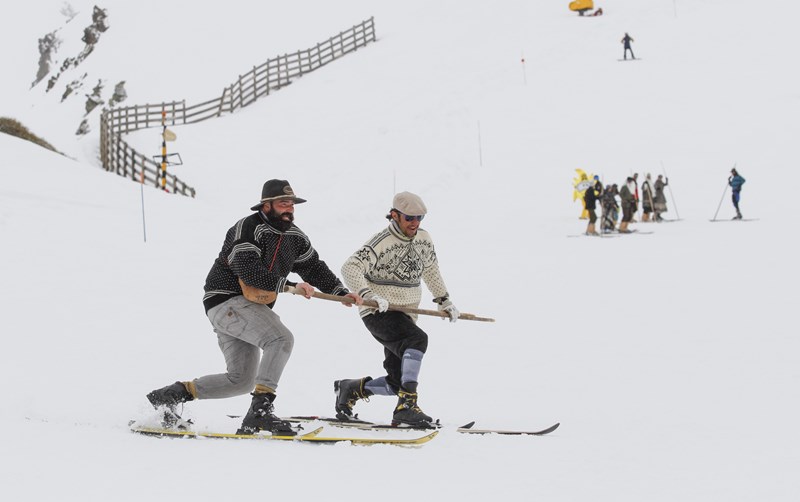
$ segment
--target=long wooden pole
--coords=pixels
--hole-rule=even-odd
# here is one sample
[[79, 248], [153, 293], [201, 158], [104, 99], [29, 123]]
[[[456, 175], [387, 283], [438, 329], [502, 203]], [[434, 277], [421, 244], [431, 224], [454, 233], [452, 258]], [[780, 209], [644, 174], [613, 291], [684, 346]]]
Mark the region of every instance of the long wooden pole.
[[[445, 318], [450, 318], [447, 313], [436, 310], [430, 310], [390, 305], [388, 310]], [[347, 297], [327, 294], [316, 291], [311, 295], [315, 298], [337, 302], [345, 304], [354, 304], [354, 299]], [[458, 319], [486, 322], [496, 322], [493, 318], [480, 317], [473, 314], [465, 313], [460, 313]], [[306, 296], [304, 291], [295, 287], [289, 286], [285, 286], [284, 292], [296, 295]], [[378, 307], [377, 302], [370, 300], [364, 300], [363, 305], [376, 308]]]
[[661, 161], [662, 173], [663, 171], [664, 176], [667, 181], [667, 185], [669, 189], [670, 194], [672, 201], [673, 206], [675, 210], [676, 219], [680, 219], [676, 201], [670, 184], [668, 182], [668, 176], [665, 169], [663, 161]]

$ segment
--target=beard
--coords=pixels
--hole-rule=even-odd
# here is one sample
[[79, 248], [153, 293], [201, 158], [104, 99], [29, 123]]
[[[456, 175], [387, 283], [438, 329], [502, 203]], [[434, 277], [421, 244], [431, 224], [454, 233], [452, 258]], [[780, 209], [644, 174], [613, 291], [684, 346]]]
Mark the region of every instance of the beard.
[[268, 220], [271, 225], [277, 229], [282, 232], [286, 232], [292, 227], [294, 218], [293, 213], [286, 212], [282, 213], [279, 213], [272, 208], [266, 213], [266, 215]]

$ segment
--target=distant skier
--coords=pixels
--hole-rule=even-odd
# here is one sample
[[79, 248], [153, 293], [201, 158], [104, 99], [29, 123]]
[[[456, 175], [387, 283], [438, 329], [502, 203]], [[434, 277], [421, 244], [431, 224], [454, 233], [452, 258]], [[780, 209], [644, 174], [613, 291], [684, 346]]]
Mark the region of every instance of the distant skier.
[[629, 233], [632, 231], [627, 228], [633, 217], [633, 213], [636, 206], [635, 194], [636, 188], [636, 182], [632, 177], [628, 177], [625, 183], [620, 190], [619, 194], [622, 204], [623, 217], [618, 231], [621, 233]]
[[668, 178], [663, 178], [662, 175], [658, 175], [657, 179], [654, 185], [655, 190], [654, 201], [654, 205], [655, 221], [659, 222], [663, 220], [661, 216], [662, 213], [667, 212], [666, 197], [664, 191], [664, 187], [668, 185]]
[[731, 175], [728, 179], [728, 183], [732, 190], [732, 200], [734, 207], [736, 211], [736, 215], [733, 219], [738, 220], [742, 219], [742, 215], [740, 211], [739, 206], [740, 194], [742, 186], [746, 180], [739, 174], [735, 168], [731, 170]]
[[621, 41], [624, 45], [624, 52], [623, 59], [627, 60], [627, 52], [630, 51], [632, 59], [636, 59], [632, 50], [631, 43], [635, 40], [626, 32], [624, 36]]
[[642, 190], [641, 191], [643, 215], [642, 220], [644, 222], [651, 221], [650, 216], [654, 209], [654, 197], [650, 173], [645, 174], [645, 180], [641, 186]]
[[619, 205], [617, 204], [616, 197], [618, 194], [618, 186], [615, 184], [610, 186], [606, 186], [601, 198], [603, 214], [603, 220], [602, 229], [604, 233], [612, 232], [615, 229], [618, 216]]
[[595, 226], [597, 219], [595, 210], [596, 210], [597, 201], [601, 198], [603, 189], [602, 184], [599, 179], [599, 176], [595, 175], [594, 178], [595, 183], [593, 186], [586, 189], [584, 196], [585, 207], [589, 214], [589, 221], [586, 232], [586, 235], [596, 236], [599, 235]]

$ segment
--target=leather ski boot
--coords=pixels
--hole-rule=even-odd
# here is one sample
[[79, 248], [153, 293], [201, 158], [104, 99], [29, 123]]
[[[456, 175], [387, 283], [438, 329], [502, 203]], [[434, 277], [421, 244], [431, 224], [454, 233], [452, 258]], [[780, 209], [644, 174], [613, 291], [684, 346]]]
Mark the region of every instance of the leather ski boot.
[[251, 435], [263, 430], [267, 431], [276, 436], [293, 436], [297, 434], [289, 422], [281, 419], [274, 414], [274, 408], [273, 403], [276, 397], [273, 393], [252, 393], [253, 398], [249, 409], [243, 420], [242, 425], [236, 434], [241, 434]]
[[194, 398], [182, 382], [175, 382], [175, 383], [165, 387], [151, 391], [146, 397], [153, 407], [157, 409], [163, 408], [162, 426], [167, 429], [174, 428], [182, 421], [181, 417], [177, 412], [177, 407], [185, 402], [192, 401]]
[[401, 388], [398, 393], [398, 403], [393, 414], [392, 425], [404, 424], [414, 426], [428, 427], [432, 425], [432, 418], [424, 413], [417, 404], [418, 396], [417, 392], [409, 392]]
[[336, 380], [334, 383], [334, 389], [336, 396], [336, 402], [335, 406], [336, 412], [336, 418], [343, 421], [353, 420], [355, 418], [353, 414], [353, 409], [357, 401], [361, 399], [368, 401], [372, 393], [365, 389], [365, 384], [373, 379], [368, 376], [360, 379], [350, 379]]

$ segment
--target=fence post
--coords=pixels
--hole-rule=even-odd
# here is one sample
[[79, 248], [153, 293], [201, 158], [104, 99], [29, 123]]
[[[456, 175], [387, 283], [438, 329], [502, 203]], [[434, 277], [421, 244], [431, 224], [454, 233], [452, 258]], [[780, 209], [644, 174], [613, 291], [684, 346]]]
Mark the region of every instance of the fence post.
[[283, 88], [283, 76], [285, 71], [284, 66], [285, 68], [286, 55], [284, 54], [283, 56], [279, 56], [278, 61], [278, 88]]
[[266, 85], [265, 95], [269, 95], [271, 91], [271, 86], [270, 84], [272, 72], [271, 74], [271, 65], [272, 59], [269, 59], [265, 64], [266, 69], [265, 78], [265, 87]]
[[226, 86], [223, 91], [223, 93], [220, 99], [220, 104], [218, 110], [217, 117], [221, 116], [222, 114], [225, 97], [227, 93], [228, 89]]
[[298, 64], [298, 76], [302, 76], [304, 74], [303, 69], [301, 54], [299, 50], [296, 52], [296, 56]]
[[101, 165], [105, 170], [105, 120], [104, 120], [106, 113], [106, 107], [101, 111], [100, 120], [100, 153]]
[[242, 75], [239, 75], [238, 82], [238, 93], [239, 103], [239, 107], [242, 107]]
[[258, 96], [257, 91], [257, 69], [256, 65], [253, 65], [253, 71], [252, 69], [253, 79], [253, 102], [257, 100]]
[[120, 146], [121, 141], [118, 137], [115, 142], [115, 146], [114, 151], [115, 149], [114, 158], [114, 162], [112, 166], [111, 166], [113, 171], [116, 172], [117, 167], [119, 163], [119, 159], [121, 155], [120, 152], [121, 144]]

